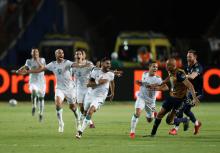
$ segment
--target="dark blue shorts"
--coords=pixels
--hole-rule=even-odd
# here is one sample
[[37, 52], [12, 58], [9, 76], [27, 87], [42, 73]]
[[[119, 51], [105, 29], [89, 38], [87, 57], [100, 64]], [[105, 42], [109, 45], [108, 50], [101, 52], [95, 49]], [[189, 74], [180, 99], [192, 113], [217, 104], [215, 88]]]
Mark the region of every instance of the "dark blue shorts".
[[[186, 101], [185, 100], [184, 105], [182, 109], [182, 112], [189, 111], [192, 109], [190, 108], [194, 106], [191, 101], [193, 100], [191, 93], [190, 92], [187, 96]], [[197, 93], [196, 95], [200, 101], [201, 100], [202, 100], [204, 96], [203, 93]]]
[[162, 107], [167, 111], [165, 112], [170, 112], [171, 110], [175, 110], [176, 111], [180, 109], [181, 106], [182, 108], [183, 104], [183, 103], [185, 99], [185, 97], [183, 98], [175, 98], [170, 96], [166, 98], [162, 105]]

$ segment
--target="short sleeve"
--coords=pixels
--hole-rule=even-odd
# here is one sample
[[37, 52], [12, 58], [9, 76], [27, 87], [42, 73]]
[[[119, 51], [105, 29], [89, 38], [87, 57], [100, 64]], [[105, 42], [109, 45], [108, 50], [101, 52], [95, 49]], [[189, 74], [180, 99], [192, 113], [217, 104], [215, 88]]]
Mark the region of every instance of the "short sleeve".
[[51, 62], [45, 66], [46, 69], [50, 71], [54, 70], [53, 69], [53, 62]]
[[114, 73], [110, 72], [109, 73], [108, 77], [109, 81], [113, 81], [114, 79], [114, 75], [115, 77]]
[[26, 66], [30, 68], [31, 67], [31, 63], [29, 59], [27, 59], [25, 63], [25, 67]]
[[186, 74], [182, 71], [178, 71], [176, 75], [177, 81], [179, 82], [183, 82], [186, 78]]
[[66, 68], [69, 69], [72, 67], [73, 62], [72, 62], [68, 60], [66, 62]]
[[161, 77], [158, 76], [157, 83], [159, 85], [161, 85], [163, 81]]
[[96, 79], [96, 71], [98, 70], [94, 69], [93, 69], [90, 74], [90, 78]]
[[41, 61], [44, 66], [46, 65], [45, 57], [44, 59], [43, 57]]
[[193, 72], [195, 72], [199, 74], [199, 75], [203, 73], [203, 69], [202, 66], [199, 65], [197, 66], [193, 69]]

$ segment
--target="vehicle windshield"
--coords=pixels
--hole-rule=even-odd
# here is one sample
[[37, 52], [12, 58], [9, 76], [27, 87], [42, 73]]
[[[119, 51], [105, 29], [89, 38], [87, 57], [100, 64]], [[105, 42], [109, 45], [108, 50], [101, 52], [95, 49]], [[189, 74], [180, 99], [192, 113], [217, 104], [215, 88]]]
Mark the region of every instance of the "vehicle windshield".
[[156, 59], [160, 61], [166, 61], [169, 57], [170, 56], [169, 53], [169, 48], [165, 46], [160, 46], [162, 45], [158, 46], [160, 45], [156, 46], [156, 52], [157, 54]]
[[146, 45], [121, 45], [119, 48], [119, 53], [118, 51], [119, 57], [119, 59], [125, 61], [131, 61], [136, 62], [137, 60], [138, 51], [142, 48], [144, 48], [147, 50], [145, 51], [150, 51], [150, 46]]

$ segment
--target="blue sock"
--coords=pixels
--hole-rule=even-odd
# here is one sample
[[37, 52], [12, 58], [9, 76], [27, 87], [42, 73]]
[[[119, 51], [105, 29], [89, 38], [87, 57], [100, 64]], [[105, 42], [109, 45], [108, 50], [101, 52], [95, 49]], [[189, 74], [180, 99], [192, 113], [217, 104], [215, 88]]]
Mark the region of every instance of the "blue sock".
[[185, 123], [189, 120], [185, 117], [183, 118], [176, 118], [174, 119], [174, 123], [177, 127], [180, 123]]
[[190, 111], [191, 112], [189, 112], [186, 114], [194, 124], [196, 121], [196, 119], [194, 113]]

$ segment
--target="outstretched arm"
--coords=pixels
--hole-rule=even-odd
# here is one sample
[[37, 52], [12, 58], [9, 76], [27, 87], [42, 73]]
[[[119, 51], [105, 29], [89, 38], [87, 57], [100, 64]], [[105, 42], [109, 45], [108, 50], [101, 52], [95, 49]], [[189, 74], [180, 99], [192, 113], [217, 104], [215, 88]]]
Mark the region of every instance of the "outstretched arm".
[[165, 91], [169, 90], [169, 88], [166, 84], [156, 85], [158, 84], [154, 84], [152, 85], [148, 85], [147, 87], [152, 90], [161, 91]]
[[25, 75], [28, 69], [28, 67], [24, 65], [24, 66], [21, 67], [15, 72], [19, 74]]
[[44, 71], [47, 70], [45, 67], [40, 67], [37, 69], [31, 70], [27, 70], [28, 75], [30, 73], [39, 73]]

